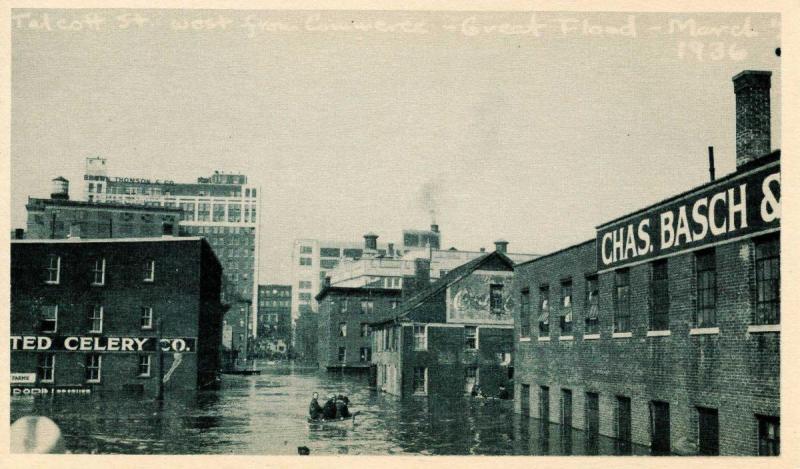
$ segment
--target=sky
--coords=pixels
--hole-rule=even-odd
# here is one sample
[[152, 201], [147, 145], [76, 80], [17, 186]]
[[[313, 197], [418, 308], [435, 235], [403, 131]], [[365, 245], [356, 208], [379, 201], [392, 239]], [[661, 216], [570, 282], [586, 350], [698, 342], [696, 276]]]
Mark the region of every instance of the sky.
[[292, 240], [299, 238], [358, 240], [370, 230], [386, 242], [400, 242], [402, 229], [440, 224], [444, 246], [475, 251], [502, 237], [510, 242], [509, 251], [544, 254], [594, 237], [596, 225], [708, 181], [707, 146], [715, 147], [717, 176], [735, 168], [735, 102], [731, 78], [743, 69], [772, 70], [772, 147], [780, 149], [780, 17], [776, 14], [689, 14], [538, 12], [434, 12], [87, 10], [14, 10], [12, 16], [11, 227], [25, 227], [27, 196], [48, 197], [52, 177], [63, 176], [70, 180], [72, 198], [80, 198], [85, 157], [102, 156], [108, 160], [109, 175], [192, 182], [217, 170], [243, 173], [261, 187], [261, 283], [289, 283]]

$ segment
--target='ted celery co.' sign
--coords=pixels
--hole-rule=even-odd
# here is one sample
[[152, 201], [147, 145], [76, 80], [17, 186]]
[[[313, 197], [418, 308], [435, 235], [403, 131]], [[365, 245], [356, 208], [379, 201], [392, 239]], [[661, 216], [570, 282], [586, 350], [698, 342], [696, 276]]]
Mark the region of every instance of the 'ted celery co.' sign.
[[61, 337], [39, 336], [11, 336], [11, 351], [51, 351], [122, 352], [162, 351], [167, 352], [194, 352], [196, 347], [196, 338], [168, 338], [160, 339], [153, 337], [94, 337], [72, 336]]
[[664, 204], [598, 228], [597, 235], [597, 259], [599, 270], [614, 268], [660, 256], [665, 255], [779, 227], [781, 214], [780, 205], [780, 165], [776, 162], [740, 176], [685, 195]]

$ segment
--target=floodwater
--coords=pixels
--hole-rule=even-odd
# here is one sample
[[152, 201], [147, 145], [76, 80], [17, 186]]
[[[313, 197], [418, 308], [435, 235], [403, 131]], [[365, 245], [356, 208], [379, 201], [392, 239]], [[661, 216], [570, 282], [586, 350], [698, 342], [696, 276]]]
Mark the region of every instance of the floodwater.
[[[648, 448], [621, 444], [610, 438], [587, 439], [582, 431], [567, 429], [513, 413], [513, 401], [476, 401], [469, 398], [443, 399], [419, 397], [401, 399], [369, 389], [366, 376], [332, 373], [291, 365], [262, 365], [262, 374], [255, 376], [224, 376], [220, 390], [195, 392], [179, 396], [171, 395], [162, 403], [147, 399], [114, 395], [60, 396], [47, 398], [17, 397], [11, 399], [11, 421], [26, 415], [45, 415], [55, 421], [63, 431], [67, 450], [74, 453], [171, 454], [199, 454], [296, 455], [299, 447], [308, 447], [312, 455], [380, 455], [403, 454], [444, 455], [528, 455], [649, 454]], [[354, 422], [329, 425], [309, 424], [306, 420], [308, 402], [314, 390], [325, 396], [331, 392], [349, 395], [351, 411], [360, 411]]]

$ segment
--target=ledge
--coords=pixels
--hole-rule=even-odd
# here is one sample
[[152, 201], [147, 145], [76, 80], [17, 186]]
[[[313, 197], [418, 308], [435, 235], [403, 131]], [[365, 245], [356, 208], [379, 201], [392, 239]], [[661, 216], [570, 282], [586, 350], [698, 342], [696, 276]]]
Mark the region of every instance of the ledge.
[[541, 337], [541, 336], [536, 339], [540, 342], [550, 341], [550, 337], [549, 336]]
[[531, 338], [529, 337], [520, 337], [519, 340], [519, 342], [530, 342], [531, 340]]
[[780, 324], [766, 324], [764, 325], [749, 325], [747, 331], [749, 333], [759, 333], [776, 332], [780, 332], [781, 328]]
[[615, 332], [612, 334], [612, 338], [631, 338], [632, 336], [632, 332]]
[[689, 334], [692, 335], [708, 335], [719, 334], [719, 327], [709, 327], [707, 328], [691, 328]]
[[587, 334], [583, 336], [583, 340], [598, 340], [600, 339], [600, 335], [599, 333], [597, 334]]
[[647, 331], [647, 337], [657, 337], [668, 336], [672, 335], [670, 330], [650, 330], [652, 331]]
[[570, 335], [571, 336], [559, 336], [559, 341], [572, 341], [574, 340], [574, 336]]

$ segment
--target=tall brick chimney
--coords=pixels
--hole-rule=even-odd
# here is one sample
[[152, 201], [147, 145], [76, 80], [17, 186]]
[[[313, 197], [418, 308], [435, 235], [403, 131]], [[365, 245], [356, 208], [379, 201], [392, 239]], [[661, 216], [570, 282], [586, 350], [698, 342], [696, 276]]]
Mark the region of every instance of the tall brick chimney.
[[770, 102], [771, 71], [763, 71], [745, 70], [733, 77], [734, 89], [736, 97], [736, 162], [737, 168], [771, 152]]

